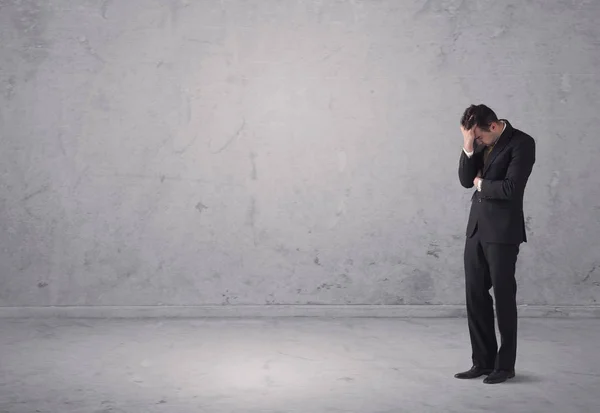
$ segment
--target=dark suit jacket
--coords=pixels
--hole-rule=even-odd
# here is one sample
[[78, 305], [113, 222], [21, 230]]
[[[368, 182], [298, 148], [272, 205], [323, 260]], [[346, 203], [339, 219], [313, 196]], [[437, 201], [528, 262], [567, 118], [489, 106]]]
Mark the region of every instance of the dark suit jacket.
[[534, 139], [525, 133], [515, 128], [506, 120], [501, 119], [506, 122], [506, 127], [496, 143], [484, 166], [484, 144], [476, 147], [470, 159], [462, 150], [459, 163], [459, 181], [466, 188], [474, 187], [473, 181], [478, 171], [482, 169], [482, 192], [475, 191], [471, 199], [471, 207], [466, 234], [469, 238], [474, 234], [476, 227], [483, 242], [518, 244], [527, 241], [523, 209], [523, 200], [525, 188], [535, 162], [535, 153], [536, 145]]

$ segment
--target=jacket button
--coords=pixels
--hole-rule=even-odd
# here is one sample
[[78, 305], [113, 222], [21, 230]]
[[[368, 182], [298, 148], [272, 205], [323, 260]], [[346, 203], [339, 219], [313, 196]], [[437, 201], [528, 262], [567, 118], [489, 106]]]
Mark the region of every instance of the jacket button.
[[481, 198], [480, 199], [479, 197], [478, 202], [481, 202]]

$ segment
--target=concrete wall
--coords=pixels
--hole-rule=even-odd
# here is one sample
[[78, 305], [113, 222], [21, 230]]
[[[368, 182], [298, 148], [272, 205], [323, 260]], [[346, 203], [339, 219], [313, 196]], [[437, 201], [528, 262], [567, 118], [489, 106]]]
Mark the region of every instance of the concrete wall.
[[485, 103], [537, 140], [537, 162], [526, 193], [525, 206], [530, 242], [522, 246], [518, 267], [519, 304], [590, 305], [600, 299], [600, 187], [596, 164], [600, 156], [598, 121], [600, 49], [600, 1], [414, 1], [174, 0], [0, 1], [0, 306], [99, 305], [316, 304], [464, 304], [463, 242], [471, 191], [462, 189], [456, 177], [462, 139], [457, 121], [470, 103]]

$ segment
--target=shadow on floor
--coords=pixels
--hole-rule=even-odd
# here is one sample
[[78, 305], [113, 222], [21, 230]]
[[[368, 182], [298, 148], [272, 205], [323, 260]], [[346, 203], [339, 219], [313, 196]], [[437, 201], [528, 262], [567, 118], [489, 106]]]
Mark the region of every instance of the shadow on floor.
[[510, 383], [527, 383], [542, 382], [543, 380], [541, 376], [538, 376], [528, 372], [524, 373], [520, 373], [517, 371], [514, 378], [513, 378], [507, 381]]

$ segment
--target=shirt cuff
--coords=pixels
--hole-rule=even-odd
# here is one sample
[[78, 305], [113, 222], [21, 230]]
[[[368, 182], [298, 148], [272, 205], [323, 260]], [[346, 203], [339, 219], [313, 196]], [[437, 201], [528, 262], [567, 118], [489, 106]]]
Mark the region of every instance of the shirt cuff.
[[472, 154], [473, 156], [474, 151], [469, 152], [468, 153], [464, 147], [463, 146], [463, 151], [469, 159], [470, 157], [471, 159]]

